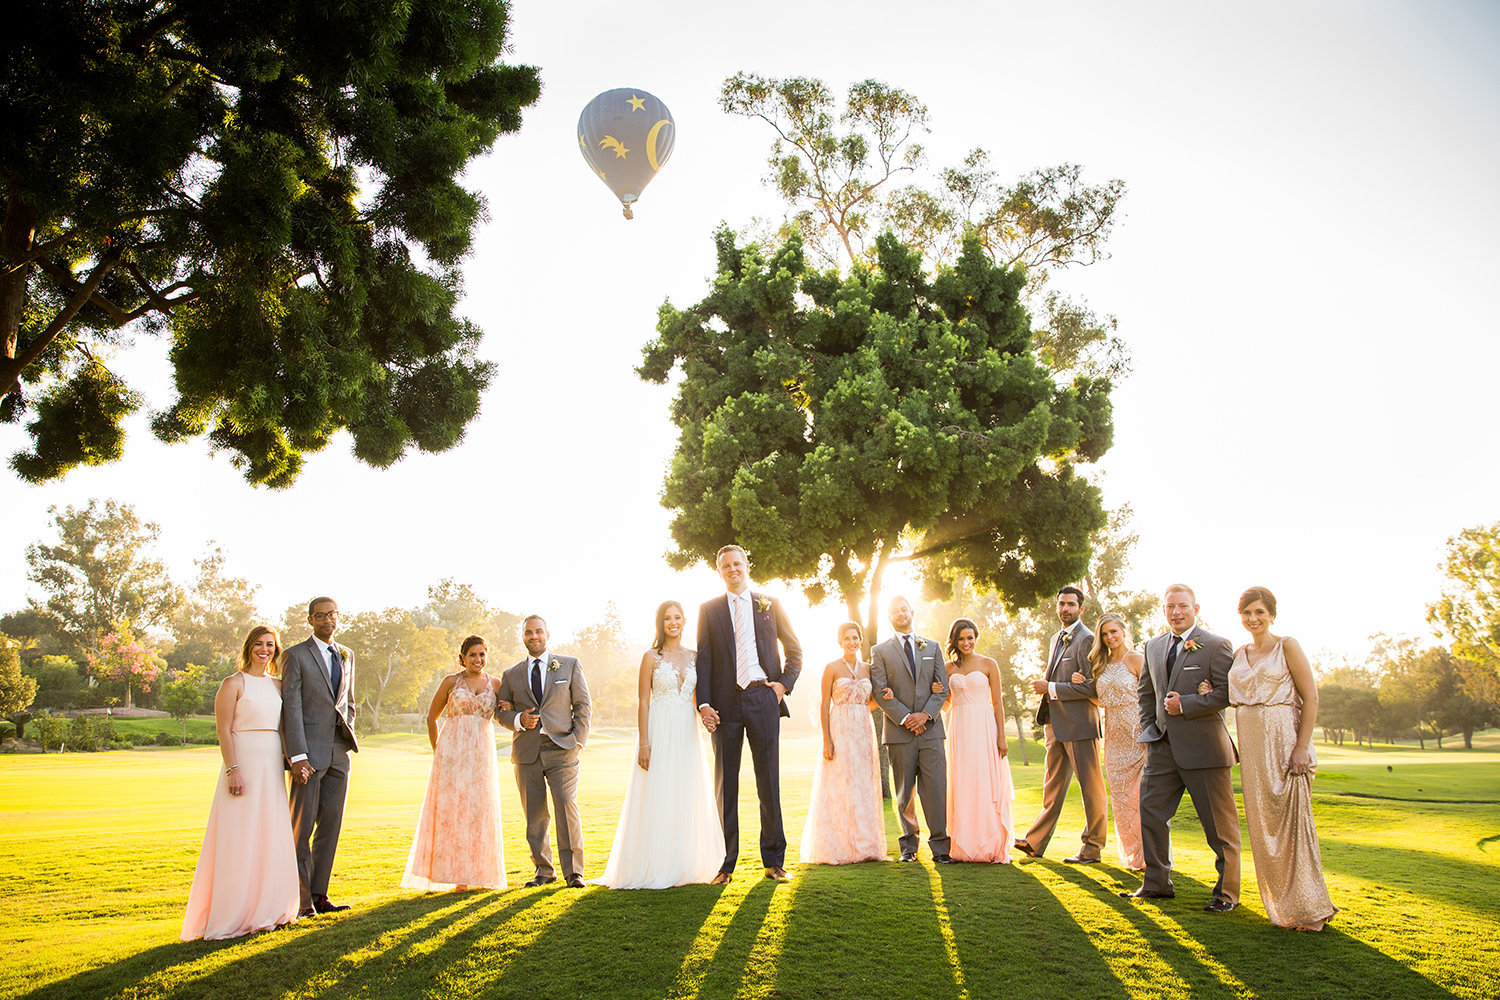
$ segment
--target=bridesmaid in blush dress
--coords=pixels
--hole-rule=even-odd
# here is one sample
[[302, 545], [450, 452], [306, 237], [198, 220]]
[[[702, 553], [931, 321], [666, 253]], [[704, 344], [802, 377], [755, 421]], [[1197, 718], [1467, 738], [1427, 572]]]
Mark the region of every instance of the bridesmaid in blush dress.
[[1008, 761], [1008, 746], [1003, 727], [1003, 702], [1001, 672], [995, 659], [974, 653], [979, 633], [975, 622], [961, 617], [950, 626], [948, 649], [952, 659], [948, 664], [951, 709], [948, 724], [948, 830], [951, 840], [951, 857], [956, 861], [1010, 863], [1009, 853], [1013, 842], [1013, 786]]
[[1310, 790], [1317, 762], [1312, 742], [1318, 704], [1316, 687], [1308, 659], [1296, 639], [1271, 634], [1276, 612], [1276, 597], [1265, 587], [1252, 587], [1242, 594], [1237, 608], [1252, 641], [1236, 650], [1229, 674], [1229, 697], [1235, 710], [1245, 814], [1260, 895], [1271, 923], [1301, 931], [1320, 931], [1335, 912], [1323, 876], [1320, 847], [1313, 817]]
[[[474, 887], [504, 889], [507, 885], [503, 855], [499, 782], [494, 722], [500, 681], [486, 672], [487, 648], [483, 637], [469, 636], [462, 643], [458, 661], [463, 670], [445, 678], [435, 693], [427, 715], [428, 734], [434, 755], [401, 887], [423, 891], [464, 890]], [[446, 719], [439, 732], [439, 717]]]
[[299, 884], [283, 768], [284, 751], [280, 731], [281, 697], [276, 665], [281, 651], [275, 630], [259, 625], [250, 630], [242, 648], [240, 670], [223, 680], [213, 702], [224, 772], [218, 780], [180, 934], [181, 940], [230, 938], [295, 922], [299, 906]]
[[[1125, 622], [1119, 614], [1111, 612], [1101, 616], [1094, 629], [1095, 637], [1089, 656], [1097, 682], [1097, 692], [1101, 706], [1105, 709], [1103, 731], [1103, 761], [1114, 819], [1117, 848], [1121, 864], [1132, 871], [1144, 871], [1139, 802], [1139, 791], [1146, 758], [1145, 746], [1139, 742], [1140, 728], [1137, 686], [1145, 657], [1130, 648]], [[1076, 671], [1071, 678], [1074, 684], [1087, 680]]]
[[726, 856], [722, 827], [706, 761], [695, 703], [697, 678], [695, 650], [684, 648], [681, 641], [686, 620], [681, 604], [667, 600], [656, 612], [656, 635], [652, 648], [643, 655], [638, 676], [638, 747], [605, 871], [594, 883], [617, 889], [660, 889], [712, 880]]
[[878, 751], [872, 716], [870, 665], [859, 660], [863, 632], [857, 623], [846, 622], [839, 626], [838, 640], [845, 654], [825, 667], [821, 684], [820, 717], [824, 748], [815, 766], [810, 804], [801, 839], [800, 856], [802, 863], [844, 864], [885, 859], [887, 848], [879, 776]]

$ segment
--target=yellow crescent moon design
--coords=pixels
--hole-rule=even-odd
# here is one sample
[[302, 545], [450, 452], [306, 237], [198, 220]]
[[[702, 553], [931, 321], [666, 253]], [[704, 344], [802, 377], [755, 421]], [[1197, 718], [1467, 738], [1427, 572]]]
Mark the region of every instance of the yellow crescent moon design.
[[653, 170], [658, 170], [660, 165], [657, 157], [656, 142], [658, 134], [663, 127], [672, 124], [670, 120], [664, 119], [656, 122], [648, 134], [647, 145], [647, 151], [648, 161]]

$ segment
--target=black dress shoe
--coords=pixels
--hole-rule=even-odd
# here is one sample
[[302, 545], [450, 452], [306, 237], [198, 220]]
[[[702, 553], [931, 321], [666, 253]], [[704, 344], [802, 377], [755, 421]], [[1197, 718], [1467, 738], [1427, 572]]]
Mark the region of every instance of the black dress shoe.
[[1133, 899], [1131, 898], [1139, 899], [1143, 898], [1150, 899], [1164, 899], [1175, 898], [1175, 891], [1161, 892], [1142, 888], [1134, 891], [1121, 891], [1117, 894], [1122, 898]]
[[898, 860], [901, 862], [912, 862], [916, 861], [916, 853], [913, 851], [907, 851], [901, 853]]
[[556, 881], [556, 876], [537, 876], [525, 882], [523, 887], [532, 888], [546, 885]]
[[565, 883], [568, 888], [582, 889], [587, 887], [581, 875], [574, 874], [568, 876]]
[[939, 854], [934, 856], [934, 861], [939, 864], [951, 864], [958, 863], [948, 854]]
[[1090, 858], [1079, 855], [1064, 858], [1064, 863], [1073, 864], [1095, 864], [1100, 863], [1101, 858]]
[[1226, 898], [1220, 897], [1215, 897], [1207, 905], [1203, 907], [1204, 911], [1215, 913], [1226, 913], [1231, 911], [1235, 908], [1236, 903]]
[[1036, 858], [1041, 856], [1024, 840], [1019, 839], [1014, 842], [1015, 848], [1024, 854], [1030, 857]]
[[320, 896], [313, 899], [313, 907], [316, 912], [321, 914], [328, 913], [345, 911], [350, 909], [349, 904], [337, 904], [332, 902], [325, 896]]

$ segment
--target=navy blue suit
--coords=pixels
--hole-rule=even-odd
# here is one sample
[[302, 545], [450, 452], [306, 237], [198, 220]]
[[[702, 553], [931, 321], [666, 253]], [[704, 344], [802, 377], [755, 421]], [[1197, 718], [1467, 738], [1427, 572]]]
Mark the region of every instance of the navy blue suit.
[[715, 787], [726, 847], [726, 859], [720, 871], [731, 873], [739, 854], [738, 780], [744, 740], [748, 735], [761, 813], [760, 856], [765, 867], [784, 867], [786, 844], [779, 797], [779, 720], [790, 712], [768, 683], [779, 682], [789, 695], [801, 669], [801, 648], [782, 606], [773, 598], [751, 592], [757, 657], [768, 682], [739, 689], [734, 630], [726, 595], [718, 597], [701, 605], [697, 633], [697, 705], [710, 705], [721, 719], [713, 734], [715, 757]]

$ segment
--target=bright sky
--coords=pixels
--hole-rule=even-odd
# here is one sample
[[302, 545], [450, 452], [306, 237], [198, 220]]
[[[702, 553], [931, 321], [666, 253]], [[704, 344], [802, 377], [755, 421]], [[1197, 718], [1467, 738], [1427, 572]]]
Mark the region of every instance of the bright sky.
[[[659, 600], [703, 601], [720, 587], [706, 566], [678, 576], [665, 567], [669, 515], [656, 501], [674, 438], [667, 388], [642, 384], [632, 372], [664, 298], [683, 306], [702, 298], [713, 266], [712, 229], [781, 211], [762, 183], [769, 128], [718, 111], [721, 81], [736, 72], [820, 76], [837, 92], [868, 76], [913, 91], [931, 110], [930, 163], [940, 167], [983, 145], [1002, 179], [1065, 161], [1081, 163], [1089, 181], [1123, 178], [1129, 189], [1109, 261], [1062, 276], [1059, 285], [1118, 317], [1135, 371], [1115, 392], [1116, 444], [1101, 466], [1107, 502], [1133, 504], [1141, 539], [1132, 574], [1143, 588], [1181, 579], [1197, 586], [1205, 617], [1238, 642], [1234, 600], [1252, 582], [1279, 593], [1282, 629], [1311, 647], [1358, 651], [1375, 631], [1421, 633], [1446, 537], [1496, 517], [1493, 429], [1500, 184], [1500, 8], [1483, 0], [1203, 3], [868, 3], [859, 7], [769, 0], [749, 10], [690, 2], [557, 4], [514, 0], [512, 59], [541, 66], [544, 97], [469, 177], [489, 199], [491, 217], [467, 266], [467, 314], [487, 331], [483, 351], [501, 371], [462, 447], [441, 456], [413, 455], [387, 472], [360, 466], [341, 437], [284, 493], [253, 489], [202, 441], [166, 448], [133, 420], [125, 462], [34, 488], [0, 475], [7, 529], [0, 541], [0, 609], [26, 602], [25, 545], [53, 535], [47, 508], [113, 496], [163, 526], [160, 551], [181, 583], [212, 539], [224, 548], [231, 572], [256, 581], [268, 616], [319, 591], [337, 595], [346, 611], [419, 604], [433, 581], [456, 576], [508, 611], [544, 613], [559, 637], [597, 621], [611, 600], [644, 645]], [[589, 98], [617, 86], [646, 89], [667, 103], [678, 125], [677, 148], [628, 221], [579, 155], [573, 127]], [[163, 346], [146, 336], [113, 363], [163, 408], [170, 400]], [[794, 614], [811, 662], [833, 658], [838, 605]], [[22, 445], [21, 428], [0, 425], [0, 454]]]

